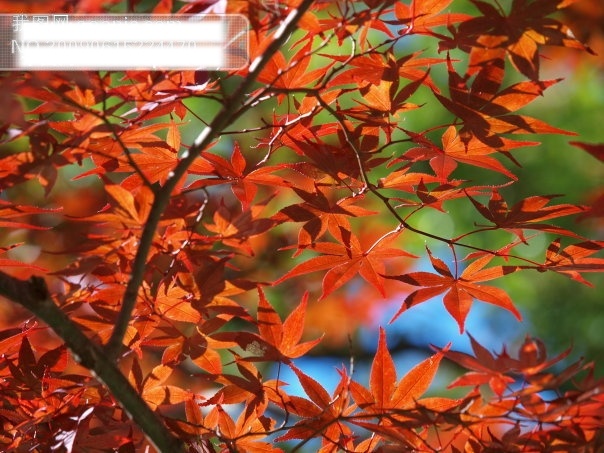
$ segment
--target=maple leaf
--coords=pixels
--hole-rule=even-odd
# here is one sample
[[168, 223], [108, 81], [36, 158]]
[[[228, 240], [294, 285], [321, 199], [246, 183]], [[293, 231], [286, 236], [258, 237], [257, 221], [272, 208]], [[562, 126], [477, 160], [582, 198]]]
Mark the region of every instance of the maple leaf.
[[32, 326], [24, 326], [24, 328], [16, 328], [1, 330], [0, 333], [0, 346], [5, 353], [9, 356], [18, 351], [24, 338], [40, 329], [36, 322]]
[[[179, 127], [183, 124], [172, 121], [168, 123], [159, 123], [146, 126], [133, 126], [119, 130], [117, 134], [119, 142], [111, 134], [105, 133], [104, 134], [96, 133], [90, 140], [88, 147], [92, 153], [94, 161], [97, 167], [78, 176], [80, 178], [93, 174], [103, 174], [107, 172], [133, 173], [122, 185], [128, 184], [131, 188], [137, 188], [142, 184], [141, 173], [149, 183], [158, 182], [163, 185], [171, 175], [178, 161], [177, 153], [181, 145]], [[167, 128], [166, 141], [159, 137], [156, 133]], [[129, 153], [130, 159], [125, 155], [125, 151]]]
[[[431, 174], [423, 173], [411, 172], [412, 163], [407, 162], [402, 168], [392, 171], [385, 177], [379, 179], [378, 184], [378, 188], [384, 188], [401, 190], [406, 192], [415, 193], [418, 187], [422, 184], [437, 182], [445, 183], [442, 177], [430, 175]], [[394, 164], [397, 160], [390, 163]]]
[[[104, 188], [109, 200], [108, 205], [99, 213], [81, 220], [84, 221], [107, 222], [122, 226], [122, 230], [126, 227], [132, 227], [137, 228], [144, 224], [151, 208], [152, 198], [152, 191], [145, 186], [141, 186], [137, 192], [133, 193], [120, 185], [114, 184], [106, 184]], [[107, 209], [111, 206], [111, 210]]]
[[413, 258], [417, 257], [399, 248], [389, 247], [398, 237], [400, 232], [392, 233], [381, 238], [368, 248], [364, 249], [355, 235], [348, 231], [342, 230], [343, 244], [324, 242], [313, 243], [308, 249], [322, 254], [296, 266], [283, 276], [273, 283], [276, 285], [290, 278], [321, 270], [330, 269], [323, 278], [323, 286], [322, 299], [354, 277], [357, 273], [366, 281], [372, 285], [385, 297], [385, 292], [382, 281], [382, 274], [385, 270], [384, 259], [403, 257]]
[[381, 327], [377, 351], [373, 361], [370, 373], [370, 388], [377, 411], [388, 408], [402, 410], [411, 408], [417, 403], [421, 403], [420, 397], [426, 392], [433, 380], [443, 355], [442, 352], [437, 353], [417, 365], [396, 383], [396, 371], [393, 360], [386, 343], [385, 330]]
[[390, 322], [394, 321], [405, 311], [412, 307], [444, 293], [443, 303], [446, 309], [457, 322], [462, 334], [464, 330], [465, 320], [470, 310], [473, 300], [477, 299], [503, 308], [509, 311], [520, 320], [522, 317], [505, 291], [499, 288], [477, 284], [477, 282], [493, 279], [501, 274], [490, 270], [486, 273], [482, 268], [489, 262], [489, 257], [475, 261], [466, 268], [459, 277], [453, 275], [447, 265], [441, 260], [433, 256], [427, 247], [428, 254], [432, 265], [437, 274], [426, 272], [416, 272], [395, 276], [385, 276], [385, 278], [395, 279], [410, 285], [422, 287], [408, 295], [399, 310], [393, 317]]
[[[76, 162], [81, 165], [83, 154], [82, 149], [73, 149], [61, 143], [61, 138], [56, 137], [49, 121], [44, 121], [31, 124], [27, 123], [27, 127], [20, 133], [14, 135], [12, 141], [25, 136], [29, 141], [28, 151], [23, 151], [0, 154], [0, 188], [6, 189], [34, 178], [44, 187], [45, 195], [49, 195], [55, 184], [59, 175], [59, 169], [65, 166]], [[4, 128], [9, 124], [0, 127], [0, 131]], [[83, 134], [77, 133], [78, 138]]]
[[492, 186], [476, 186], [465, 188], [460, 187], [466, 181], [460, 180], [452, 180], [444, 184], [441, 184], [432, 188], [428, 188], [421, 179], [415, 191], [416, 199], [392, 198], [400, 203], [398, 206], [430, 207], [446, 213], [443, 207], [443, 203], [448, 200], [452, 200], [465, 197], [469, 194], [478, 195], [483, 195], [485, 189], [492, 190]]
[[491, 49], [497, 47], [505, 49], [511, 62], [516, 69], [531, 80], [539, 80], [539, 55], [538, 50], [540, 45], [554, 45], [570, 47], [591, 51], [590, 49], [579, 42], [568, 27], [549, 16], [570, 3], [565, 0], [514, 0], [508, 13], [504, 12], [501, 7], [477, 0], [471, 0], [483, 16], [474, 17], [461, 23], [458, 29], [462, 41], [472, 43], [474, 52], [480, 52], [485, 48]]
[[267, 300], [262, 289], [258, 286], [259, 302], [257, 316], [258, 334], [247, 332], [221, 332], [214, 334], [212, 338], [219, 341], [236, 343], [250, 354], [249, 360], [281, 361], [285, 363], [290, 363], [292, 359], [302, 356], [319, 343], [321, 338], [302, 343], [300, 343], [304, 328], [304, 323], [308, 294], [305, 294], [302, 300], [283, 323], [279, 316]]
[[[290, 60], [296, 63], [288, 64], [282, 52], [276, 52], [259, 75], [258, 80], [275, 88], [280, 89], [312, 88], [315, 82], [319, 81], [328, 71], [334, 62], [329, 63], [323, 67], [308, 71], [311, 58], [310, 59], [311, 41], [301, 47]], [[280, 103], [285, 98], [285, 94], [280, 94], [278, 97]]]
[[233, 404], [245, 402], [246, 406], [245, 414], [260, 414], [264, 413], [268, 405], [268, 394], [267, 389], [271, 386], [270, 382], [264, 382], [261, 374], [252, 362], [246, 360], [235, 354], [236, 363], [239, 374], [233, 374], [221, 373], [216, 375], [216, 382], [224, 385], [214, 396], [207, 401], [207, 404]]
[[220, 205], [216, 210], [213, 217], [213, 224], [207, 223], [204, 224], [206, 229], [218, 235], [224, 244], [244, 252], [252, 256], [254, 255], [253, 248], [248, 244], [249, 238], [262, 234], [278, 223], [273, 219], [259, 217], [259, 215], [265, 207], [265, 204], [259, 203], [243, 210], [239, 213], [234, 213], [226, 207], [222, 199]]
[[[445, 352], [449, 346], [421, 362], [414, 367], [397, 382], [397, 375], [394, 362], [386, 344], [386, 338], [384, 329], [380, 327], [378, 346], [371, 366], [370, 375], [369, 390], [353, 380], [349, 385], [350, 395], [361, 410], [358, 417], [353, 420], [354, 424], [382, 435], [387, 438], [394, 439], [406, 445], [412, 444], [415, 437], [413, 427], [422, 425], [422, 414], [431, 411], [445, 411], [459, 405], [460, 401], [447, 398], [422, 398], [432, 383]], [[388, 417], [381, 420], [377, 425], [366, 421], [367, 416], [372, 414], [377, 416], [388, 412]]]
[[[143, 149], [148, 146], [164, 147], [168, 149], [171, 148], [167, 142], [155, 134], [161, 130], [168, 129], [170, 135], [174, 136], [174, 130], [177, 125], [173, 121], [168, 123], [160, 123], [152, 124], [147, 126], [133, 125], [122, 130], [119, 134], [120, 139], [125, 146], [131, 148]], [[172, 151], [179, 151], [177, 150], [172, 148]]]
[[463, 375], [452, 382], [449, 386], [450, 389], [459, 386], [473, 385], [477, 386], [488, 383], [491, 389], [501, 398], [505, 390], [516, 380], [512, 377], [505, 374], [512, 370], [516, 364], [516, 361], [510, 357], [504, 348], [500, 354], [495, 356], [474, 339], [474, 337], [468, 334], [474, 354], [474, 357], [468, 354], [455, 351], [449, 351], [445, 352], [445, 356], [449, 359], [472, 371]]
[[230, 184], [233, 193], [241, 203], [244, 210], [248, 209], [258, 190], [258, 185], [268, 186], [272, 188], [279, 187], [290, 187], [290, 182], [272, 173], [283, 168], [282, 166], [263, 166], [246, 171], [248, 165], [241, 151], [239, 144], [235, 142], [230, 161], [211, 153], [204, 153], [189, 170], [190, 174], [210, 175], [217, 177], [209, 181], [205, 179], [187, 186], [189, 190], [198, 187], [226, 183]]
[[[537, 385], [540, 392], [549, 380], [549, 385], [554, 384], [555, 380], [543, 375], [543, 371], [560, 362], [570, 354], [570, 348], [553, 358], [548, 360], [544, 344], [540, 340], [527, 337], [519, 348], [518, 358], [510, 357], [504, 346], [500, 353], [494, 354], [489, 351], [477, 341], [472, 335], [468, 334], [474, 356], [456, 351], [444, 351], [445, 357], [459, 364], [470, 371], [459, 377], [450, 384], [449, 388], [460, 386], [478, 386], [486, 384], [501, 398], [515, 381], [514, 375], [522, 375], [527, 381]], [[564, 373], [572, 373], [576, 367], [571, 366]]]
[[[421, 51], [400, 57], [396, 60], [388, 60], [382, 53], [372, 52], [356, 55], [352, 59], [347, 56], [329, 56], [341, 62], [347, 62], [347, 69], [341, 71], [329, 80], [326, 87], [338, 87], [344, 84], [355, 84], [360, 87], [371, 85], [378, 86], [384, 80], [394, 80], [398, 76], [415, 82], [419, 82], [438, 91], [437, 87], [428, 75], [428, 68], [433, 65], [447, 61], [441, 58], [420, 58]], [[411, 93], [403, 93], [401, 89], [400, 101], [405, 100]]]
[[281, 223], [286, 220], [297, 222], [305, 222], [298, 235], [298, 245], [301, 250], [309, 246], [327, 231], [338, 240], [342, 240], [341, 231], [351, 231], [350, 223], [347, 217], [368, 216], [377, 213], [355, 205], [363, 200], [364, 196], [347, 197], [334, 202], [328, 198], [319, 187], [315, 187], [315, 191], [311, 193], [298, 189], [293, 189], [305, 202], [288, 206], [282, 209], [272, 218]]
[[55, 121], [49, 122], [49, 127], [65, 136], [65, 140], [61, 142], [64, 146], [76, 149], [87, 149], [94, 140], [111, 135], [111, 129], [103, 121], [99, 116], [91, 113], [83, 113], [76, 112], [74, 115], [74, 120], [68, 121]]
[[184, 402], [188, 399], [192, 398], [192, 394], [181, 387], [173, 385], [166, 385], [165, 382], [172, 374], [174, 370], [170, 367], [165, 365], [157, 365], [151, 371], [139, 385], [141, 389], [144, 400], [154, 409], [159, 405], [168, 404], [176, 404]]
[[305, 294], [302, 300], [286, 319], [282, 324], [279, 316], [265, 298], [264, 292], [259, 288], [259, 301], [257, 318], [259, 335], [267, 342], [275, 347], [280, 353], [282, 357], [290, 359], [300, 357], [319, 343], [321, 338], [303, 343], [300, 343], [304, 328], [304, 321], [308, 299], [308, 293]]
[[421, 81], [423, 85], [425, 85], [438, 92], [438, 88], [428, 74], [429, 69], [434, 65], [446, 62], [446, 60], [442, 58], [432, 58], [428, 57], [418, 58], [423, 52], [416, 52], [402, 57], [397, 60], [398, 74], [401, 77], [414, 81]]
[[[286, 134], [293, 149], [300, 154], [306, 156], [312, 160], [314, 172], [317, 175], [321, 173], [327, 175], [339, 183], [343, 183], [349, 186], [354, 185], [361, 177], [358, 161], [354, 151], [344, 137], [340, 137], [337, 145], [327, 143], [324, 141], [303, 136], [294, 136], [289, 132]], [[371, 168], [372, 164], [371, 160], [376, 160], [380, 163], [379, 159], [373, 159], [372, 153], [363, 152], [360, 156], [365, 168]], [[321, 180], [316, 175], [315, 179]]]
[[409, 6], [399, 1], [395, 5], [395, 13], [398, 20], [396, 23], [406, 25], [408, 29], [402, 28], [398, 34], [407, 34], [411, 33], [424, 34], [434, 34], [433, 28], [440, 26], [449, 25], [469, 19], [471, 16], [464, 14], [440, 13], [444, 10], [452, 3], [452, 0], [413, 0]]
[[[362, 100], [352, 99], [362, 107], [355, 107], [339, 111], [354, 118], [362, 120], [365, 125], [382, 125], [387, 127], [386, 134], [390, 138], [390, 128], [389, 117], [398, 115], [407, 110], [418, 108], [415, 104], [405, 102], [422, 84], [431, 84], [426, 81], [428, 74], [427, 69], [417, 78], [418, 70], [412, 70], [405, 73], [412, 81], [399, 89], [401, 79], [399, 72], [405, 60], [398, 61], [393, 57], [387, 58], [383, 57], [376, 57], [383, 59], [381, 70], [376, 70], [379, 77], [375, 77], [376, 73], [374, 70], [374, 76], [368, 82], [357, 80], [358, 91], [362, 96]], [[352, 70], [351, 74], [344, 72], [338, 76], [340, 83], [346, 81], [351, 84], [360, 75], [366, 74], [367, 68], [363, 68], [362, 73], [360, 69]], [[413, 56], [408, 56], [407, 60], [411, 60]]]
[[331, 87], [354, 83], [364, 87], [368, 84], [379, 85], [384, 75], [391, 67], [388, 61], [382, 53], [376, 52], [369, 52], [361, 55], [356, 55], [352, 58], [343, 55], [339, 56], [331, 55], [328, 57], [340, 62], [349, 61], [349, 66], [344, 70], [338, 73], [328, 81], [327, 87]]
[[65, 112], [77, 115], [85, 115], [98, 101], [96, 95], [100, 93], [96, 90], [101, 84], [107, 83], [108, 79], [95, 75], [84, 76], [75, 73], [71, 76], [66, 77], [66, 73], [57, 72], [41, 72], [32, 77], [24, 80], [26, 82], [17, 87], [19, 94], [26, 97], [42, 101], [43, 102], [32, 109], [28, 113], [44, 113]]
[[[319, 34], [319, 36], [324, 37], [325, 32], [334, 33], [338, 40], [338, 46], [342, 46], [342, 44], [346, 38], [351, 38], [353, 35], [358, 34], [360, 47], [364, 52], [369, 47], [368, 44], [367, 36], [371, 29], [378, 30], [389, 37], [393, 37], [392, 31], [385, 23], [380, 16], [384, 11], [388, 11], [388, 7], [395, 2], [392, 0], [384, 0], [377, 2], [374, 0], [365, 0], [364, 3], [368, 5], [371, 9], [362, 9], [358, 14], [352, 15], [344, 15], [347, 17], [338, 17], [330, 14], [329, 18], [318, 20], [319, 26], [314, 28], [314, 32]], [[331, 0], [320, 0], [314, 5], [320, 9], [327, 7], [333, 3]], [[374, 10], [378, 4], [379, 2], [379, 8]], [[315, 35], [311, 33], [311, 37]]]
[[501, 137], [501, 147], [495, 148], [484, 143], [475, 137], [472, 137], [468, 140], [464, 141], [454, 126], [449, 126], [442, 137], [442, 148], [435, 145], [424, 136], [410, 131], [406, 131], [420, 147], [412, 148], [405, 153], [404, 157], [414, 162], [422, 160], [428, 160], [437, 177], [443, 180], [447, 180], [456, 167], [458, 162], [495, 171], [503, 174], [516, 181], [517, 177], [497, 160], [489, 155], [498, 152], [504, 148], [507, 152], [513, 148], [537, 145], [537, 142], [522, 142], [514, 141]]
[[549, 125], [537, 119], [524, 115], [510, 114], [533, 101], [536, 97], [542, 95], [543, 91], [561, 80], [519, 82], [501, 91], [486, 93], [481, 90], [488, 89], [498, 90], [499, 83], [485, 84], [482, 77], [477, 76], [474, 83], [480, 86], [467, 88], [467, 77], [460, 76], [455, 70], [449, 57], [447, 57], [450, 99], [434, 91], [434, 95], [444, 107], [463, 121], [464, 125], [460, 132], [465, 143], [475, 137], [485, 144], [497, 149], [505, 148], [506, 143], [501, 139], [500, 134], [543, 133], [553, 133], [571, 135], [575, 134]]
[[[178, 160], [175, 152], [163, 147], [148, 146], [141, 149], [142, 153], [136, 153], [131, 155], [132, 159], [147, 179], [149, 183], [154, 183], [159, 182], [162, 186], [171, 176], [174, 168]], [[128, 166], [121, 165], [120, 171], [129, 171]], [[139, 182], [136, 186], [140, 184]]]
[[584, 212], [585, 208], [569, 204], [563, 204], [547, 206], [548, 203], [559, 195], [539, 196], [531, 196], [518, 202], [510, 208], [502, 197], [497, 189], [493, 189], [488, 205], [486, 206], [477, 201], [468, 194], [467, 197], [482, 216], [491, 222], [498, 228], [504, 229], [513, 233], [526, 244], [523, 229], [529, 229], [542, 231], [580, 238], [578, 234], [558, 226], [539, 222], [565, 216], [578, 214]]
[[201, 320], [201, 313], [192, 305], [191, 300], [192, 293], [178, 286], [175, 285], [159, 290], [154, 302], [155, 309], [162, 315], [170, 319], [178, 321], [189, 322], [196, 324]]
[[276, 440], [306, 439], [320, 433], [324, 440], [322, 444], [332, 446], [340, 444], [341, 440], [350, 437], [352, 433], [351, 428], [342, 420], [353, 412], [355, 408], [350, 404], [348, 394], [348, 387], [351, 381], [345, 370], [338, 370], [340, 374], [340, 380], [331, 396], [320, 383], [300, 370], [292, 364], [290, 365], [305, 392], [309, 396], [310, 400], [299, 397], [286, 395], [279, 400], [275, 399], [276, 403], [288, 411], [298, 415], [304, 418]]
[[549, 245], [545, 255], [544, 269], [567, 275], [572, 279], [592, 287], [592, 284], [582, 277], [580, 273], [587, 272], [601, 272], [604, 267], [604, 258], [589, 257], [600, 251], [604, 248], [604, 241], [587, 241], [570, 245], [561, 250], [561, 240], [558, 238]]
[[280, 453], [284, 452], [280, 448], [274, 447], [270, 443], [265, 441], [266, 437], [265, 432], [273, 429], [275, 424], [274, 421], [265, 416], [243, 411], [235, 422], [227, 412], [223, 409], [221, 403], [212, 408], [205, 418], [204, 425], [210, 427], [215, 427], [220, 434], [220, 439], [233, 450], [237, 451], [255, 453]]

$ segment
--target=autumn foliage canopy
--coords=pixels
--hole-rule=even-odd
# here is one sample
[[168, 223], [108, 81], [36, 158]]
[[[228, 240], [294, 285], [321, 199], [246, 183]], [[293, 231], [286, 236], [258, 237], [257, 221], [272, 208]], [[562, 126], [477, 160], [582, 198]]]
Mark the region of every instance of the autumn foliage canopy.
[[[305, 451], [338, 452], [482, 452], [601, 451], [604, 446], [604, 387], [589, 363], [564, 361], [570, 350], [550, 358], [542, 341], [528, 336], [518, 349], [491, 351], [470, 335], [471, 354], [442, 344], [409, 370], [396, 365], [384, 327], [375, 328], [377, 348], [367, 360], [366, 374], [357, 372], [353, 349], [340, 368], [321, 371], [338, 376], [335, 391], [306, 369], [300, 360], [321, 353], [322, 344], [353, 342], [354, 328], [376, 314], [388, 299], [398, 302], [389, 322], [394, 326], [418, 305], [442, 303], [461, 333], [474, 306], [486, 303], [521, 320], [521, 311], [506, 289], [506, 280], [514, 274], [558, 274], [589, 286], [588, 274], [603, 271], [601, 232], [603, 197], [579, 205], [549, 193], [522, 194], [521, 154], [547, 134], [556, 135], [560, 152], [590, 153], [602, 166], [604, 147], [525, 113], [523, 108], [563, 80], [542, 78], [542, 51], [555, 46], [567, 53], [595, 53], [565, 26], [562, 11], [575, 2], [566, 0], [395, 0], [161, 1], [142, 11], [139, 2], [126, 2], [129, 11], [185, 14], [224, 10], [245, 15], [249, 21], [250, 62], [233, 71], [15, 72], [0, 75], [0, 267], [3, 325], [0, 334], [0, 450], [8, 452], [36, 451], [81, 452], [123, 451], [258, 452]], [[63, 1], [0, 2], [3, 12], [111, 12], [120, 2]], [[432, 210], [461, 224], [452, 235], [417, 220]], [[428, 391], [444, 363], [456, 363], [458, 374], [443, 392]], [[537, 259], [523, 252], [530, 244], [542, 244]], [[456, 218], [456, 212], [472, 212], [470, 220]]]

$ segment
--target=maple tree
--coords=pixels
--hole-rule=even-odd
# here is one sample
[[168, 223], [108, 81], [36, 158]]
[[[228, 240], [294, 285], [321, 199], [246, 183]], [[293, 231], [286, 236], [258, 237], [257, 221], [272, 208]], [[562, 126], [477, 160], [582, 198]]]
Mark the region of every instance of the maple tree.
[[[573, 0], [455, 1], [450, 0], [366, 1], [277, 0], [160, 2], [149, 7], [151, 12], [185, 14], [223, 10], [249, 17], [250, 65], [231, 71], [20, 72], [1, 74], [0, 175], [0, 293], [7, 319], [0, 333], [0, 445], [3, 451], [132, 451], [275, 452], [308, 448], [323, 452], [478, 451], [600, 451], [604, 446], [604, 385], [590, 362], [565, 363], [571, 349], [549, 359], [543, 341], [528, 336], [515, 352], [492, 352], [470, 335], [471, 354], [435, 345], [429, 356], [404, 374], [396, 365], [384, 328], [379, 329], [377, 350], [370, 356], [366, 383], [355, 373], [354, 360], [336, 371], [338, 383], [332, 392], [298, 362], [330, 339], [304, 334], [308, 325], [349, 316], [368, 317], [388, 297], [400, 301], [393, 325], [417, 305], [438, 297], [462, 333], [474, 302], [488, 303], [521, 319], [521, 311], [504, 286], [506, 276], [557, 274], [590, 286], [588, 275], [604, 270], [603, 243], [595, 238], [604, 211], [601, 191], [589, 205], [558, 201], [558, 195], [509, 192], [522, 184], [515, 150], [536, 145], [543, 133], [560, 136], [559, 146], [591, 154], [601, 166], [604, 143], [590, 143], [521, 110], [563, 79], [541, 80], [543, 46], [568, 47], [573, 52], [593, 53], [564, 23], [559, 13]], [[8, 12], [62, 11], [71, 13], [115, 11], [120, 2], [56, 1], [1, 2], [0, 10]], [[417, 226], [422, 213], [433, 210], [455, 219], [458, 208], [475, 216], [455, 235]], [[455, 391], [438, 396], [428, 392], [442, 363], [456, 363], [462, 371], [448, 386]], [[523, 253], [523, 245], [546, 243], [538, 259]], [[141, 1], [126, 2], [127, 11], [141, 12]], [[292, 371], [296, 383], [283, 379], [285, 369]], [[290, 390], [295, 383], [305, 392], [302, 396]], [[583, 224], [563, 223], [569, 217]]]

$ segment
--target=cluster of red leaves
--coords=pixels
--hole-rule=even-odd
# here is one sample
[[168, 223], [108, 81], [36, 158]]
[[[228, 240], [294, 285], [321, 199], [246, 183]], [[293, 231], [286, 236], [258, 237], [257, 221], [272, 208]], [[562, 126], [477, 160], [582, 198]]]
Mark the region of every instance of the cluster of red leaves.
[[[544, 345], [538, 340], [527, 338], [519, 349], [517, 359], [505, 351], [494, 355], [472, 338], [473, 355], [444, 349], [419, 363], [398, 380], [395, 364], [388, 349], [384, 331], [380, 331], [378, 347], [371, 365], [368, 388], [353, 379], [344, 369], [339, 369], [339, 381], [332, 395], [317, 381], [295, 366], [291, 359], [302, 355], [316, 344], [318, 340], [299, 345], [305, 302], [283, 323], [261, 293], [258, 319], [260, 333], [230, 332], [217, 336], [220, 342], [247, 345], [244, 357], [234, 353], [236, 373], [213, 369], [211, 374], [198, 377], [221, 385], [210, 398], [167, 382], [175, 371], [173, 363], [160, 364], [144, 373], [137, 358], [130, 364], [129, 381], [154, 410], [182, 402], [186, 417], [182, 420], [166, 415], [165, 422], [194, 448], [207, 448], [216, 437], [230, 451], [256, 452], [283, 451], [267, 441], [267, 436], [276, 434], [276, 441], [321, 439], [321, 452], [412, 451], [548, 451], [553, 448], [557, 451], [591, 451], [602, 442], [602, 382], [593, 378], [591, 367], [576, 363], [561, 371], [547, 371], [567, 355], [570, 350], [548, 361]], [[103, 451], [111, 447], [138, 448], [142, 439], [128, 425], [126, 415], [116, 407], [111, 395], [74, 365], [63, 345], [36, 355], [29, 341], [40, 327], [2, 331], [0, 343], [6, 353], [3, 361], [2, 418], [5, 433], [0, 438], [7, 451], [44, 446], [69, 451]], [[443, 358], [451, 359], [470, 371], [456, 379], [449, 387], [469, 386], [472, 390], [461, 398], [425, 397]], [[306, 394], [302, 397], [288, 394], [286, 382], [264, 378], [254, 362], [278, 360], [292, 368]], [[286, 416], [285, 424], [278, 426], [267, 410], [280, 408]], [[573, 390], [561, 391], [561, 387], [581, 372], [581, 377]], [[374, 434], [365, 439], [357, 434], [360, 427]], [[240, 408], [236, 417], [226, 408], [234, 406]], [[186, 352], [194, 355], [192, 343]], [[489, 395], [486, 385], [495, 396]]]
[[[94, 343], [107, 344], [129, 299], [135, 303], [125, 332], [120, 366], [133, 388], [194, 451], [278, 452], [276, 442], [319, 440], [321, 452], [460, 451], [593, 451], [603, 444], [604, 385], [587, 372], [568, 390], [569, 380], [590, 367], [574, 364], [562, 371], [548, 370], [564, 356], [549, 361], [539, 340], [527, 339], [514, 359], [504, 350], [494, 355], [472, 339], [474, 356], [442, 349], [399, 378], [382, 330], [366, 387], [343, 369], [333, 394], [296, 365], [320, 340], [303, 341], [305, 315], [318, 290], [300, 291], [310, 273], [323, 273], [320, 298], [326, 303], [354, 285], [368, 286], [384, 296], [409, 290], [395, 319], [413, 306], [439, 296], [462, 332], [474, 299], [496, 305], [521, 317], [505, 290], [481, 283], [521, 271], [556, 272], [586, 284], [584, 273], [602, 271], [604, 260], [596, 256], [604, 245], [551, 222], [566, 216], [601, 216], [601, 205], [550, 204], [552, 195], [529, 196], [508, 206], [501, 191], [519, 179], [504, 162], [515, 161], [511, 150], [536, 143], [508, 138], [517, 134], [572, 134], [518, 112], [560, 80], [539, 80], [539, 47], [550, 44], [587, 50], [552, 14], [572, 1], [514, 0], [506, 13], [496, 2], [473, 1], [474, 13], [451, 13], [452, 0], [372, 1], [316, 1], [302, 18], [288, 48], [276, 52], [228, 119], [226, 128], [204, 150], [191, 143], [190, 127], [204, 128], [215, 103], [229, 105], [234, 87], [250, 75], [248, 68], [215, 77], [192, 72], [34, 73], [2, 75], [2, 81], [20, 100], [0, 129], [5, 147], [0, 151], [0, 191], [12, 201], [0, 201], [0, 228], [24, 230], [43, 253], [35, 266], [2, 256], [18, 243], [1, 247], [0, 265], [10, 267], [15, 275], [30, 275], [47, 266], [52, 297]], [[109, 391], [73, 360], [63, 345], [48, 346], [45, 327], [27, 326], [0, 332], [0, 445], [3, 450], [128, 451], [143, 448], [145, 440]], [[251, 61], [259, 60], [298, 1], [189, 1], [179, 13], [196, 13], [220, 5], [250, 18]], [[413, 227], [414, 214], [429, 208], [454, 211], [454, 203], [466, 203], [486, 221], [454, 239]], [[50, 203], [69, 173], [98, 185], [103, 202], [88, 216], [64, 215]], [[414, 234], [448, 245], [455, 258], [453, 269], [426, 249], [434, 272], [407, 271], [416, 256], [404, 247]], [[473, 387], [461, 398], [425, 397], [441, 362], [446, 357], [470, 371], [450, 385]], [[525, 260], [514, 248], [531, 240], [524, 231], [568, 237], [568, 246], [553, 238], [542, 262]], [[441, 108], [451, 119], [426, 131], [404, 128], [403, 116]], [[515, 240], [493, 251], [464, 243], [469, 236], [498, 230], [511, 233]], [[455, 177], [459, 168], [474, 168], [507, 178], [508, 184], [486, 186]], [[268, 362], [292, 369], [307, 397], [288, 394], [287, 382], [269, 376]], [[396, 46], [416, 35], [428, 39], [446, 55], [437, 56]], [[56, 1], [45, 5], [74, 12], [92, 12], [91, 2]], [[430, 75], [440, 65], [448, 76], [447, 87], [439, 86]], [[261, 286], [283, 291], [280, 303], [270, 304]], [[46, 197], [28, 201], [28, 186], [40, 184]], [[173, 186], [174, 171], [193, 154], [195, 159]], [[152, 236], [143, 266], [135, 266], [147, 234]], [[299, 262], [293, 266], [277, 250], [293, 249]], [[60, 232], [58, 244], [44, 244], [47, 229]], [[422, 89], [434, 102], [427, 106], [413, 101]], [[576, 144], [601, 159], [601, 145]], [[515, 71], [527, 79], [508, 85], [506, 75]], [[135, 274], [143, 277], [133, 295], [128, 288]], [[155, 12], [171, 11], [172, 1], [161, 1]], [[162, 206], [162, 188], [173, 187]], [[460, 61], [467, 62], [466, 70], [455, 69]], [[246, 129], [235, 119], [253, 123]], [[278, 310], [290, 312], [282, 322]]]

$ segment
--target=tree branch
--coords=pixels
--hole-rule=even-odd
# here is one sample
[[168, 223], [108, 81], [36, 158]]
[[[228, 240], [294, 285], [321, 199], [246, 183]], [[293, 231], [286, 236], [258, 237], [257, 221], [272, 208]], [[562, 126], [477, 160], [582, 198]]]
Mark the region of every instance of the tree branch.
[[291, 11], [274, 35], [272, 42], [268, 45], [263, 54], [255, 58], [250, 64], [248, 73], [234, 94], [225, 99], [222, 107], [212, 121], [198, 136], [189, 150], [189, 154], [180, 161], [175, 168], [172, 175], [161, 188], [157, 191], [140, 239], [140, 243], [133, 263], [131, 276], [126, 288], [114, 330], [105, 348], [107, 356], [111, 359], [117, 359], [122, 346], [122, 342], [132, 315], [136, 302], [138, 291], [143, 281], [147, 258], [151, 248], [154, 236], [162, 215], [169, 203], [171, 195], [177, 184], [201, 152], [229, 125], [246, 111], [239, 108], [259, 74], [273, 55], [287, 40], [296, 27], [302, 16], [312, 4], [314, 0], [302, 0], [299, 6]]
[[71, 320], [54, 302], [50, 295], [45, 282], [43, 278], [34, 276], [27, 280], [21, 280], [0, 271], [0, 295], [29, 310], [38, 318], [47, 324], [65, 343], [72, 353], [77, 362], [90, 370], [95, 377], [105, 385], [127, 413], [140, 428], [152, 445], [160, 452], [184, 452], [185, 448], [183, 443], [168, 430], [161, 420], [149, 407], [117, 367], [114, 361], [107, 357], [102, 349], [95, 343], [84, 335], [80, 327]]

